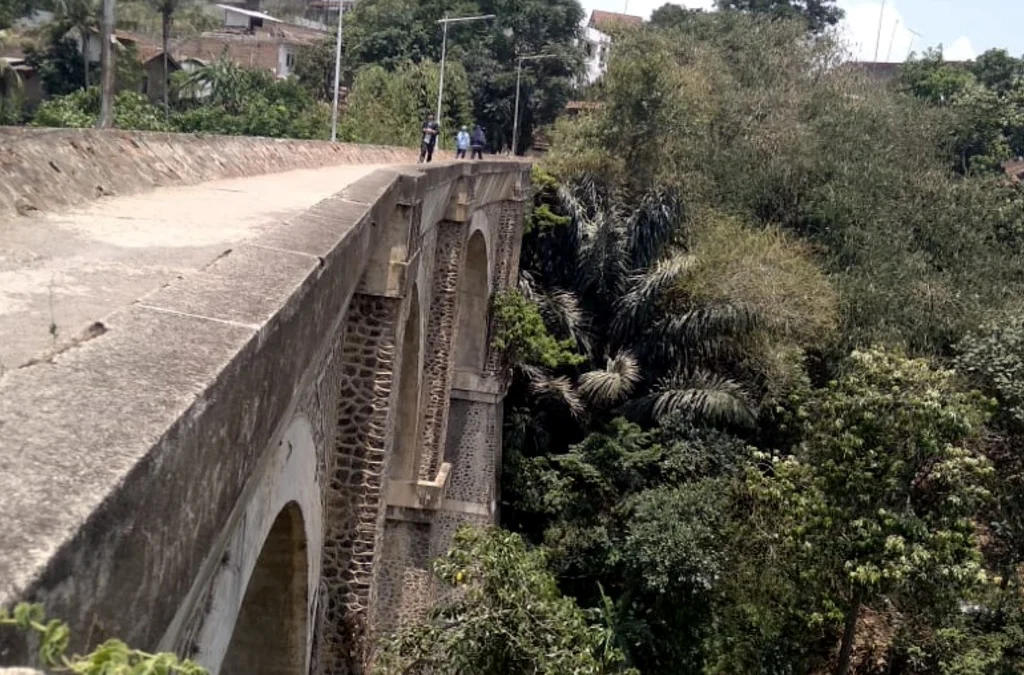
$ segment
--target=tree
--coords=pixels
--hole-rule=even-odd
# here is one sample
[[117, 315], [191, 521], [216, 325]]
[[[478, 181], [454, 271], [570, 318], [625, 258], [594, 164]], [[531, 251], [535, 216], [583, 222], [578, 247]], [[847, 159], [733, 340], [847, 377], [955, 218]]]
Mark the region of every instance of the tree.
[[1004, 49], [990, 49], [979, 56], [969, 66], [970, 70], [981, 84], [999, 94], [1005, 94], [1016, 87], [1024, 74], [1024, 63], [1019, 59], [1013, 57]]
[[174, 17], [183, 0], [150, 0], [154, 10], [160, 14], [161, 20], [161, 39], [163, 74], [163, 103], [165, 110], [169, 112], [169, 101], [170, 79], [169, 64], [170, 40]]
[[591, 623], [573, 600], [562, 597], [540, 551], [528, 548], [519, 536], [496, 529], [479, 530], [465, 525], [456, 534], [450, 551], [436, 560], [433, 567], [439, 581], [451, 591], [426, 620], [400, 627], [396, 634], [384, 639], [373, 670], [380, 675], [456, 672], [468, 675], [491, 675], [498, 672], [513, 675], [601, 675], [630, 672], [622, 666], [622, 654], [610, 644], [611, 636], [607, 628]]
[[[439, 84], [437, 65], [429, 62], [407, 64], [391, 71], [379, 66], [370, 65], [359, 70], [356, 74], [351, 93], [347, 98], [347, 109], [339, 131], [340, 136], [351, 141], [418, 147], [422, 124], [427, 114], [435, 109]], [[449, 63], [446, 69], [444, 100], [442, 106], [442, 128], [451, 129], [471, 122], [471, 103], [466, 74], [460, 63]], [[450, 144], [453, 139], [452, 133], [442, 137], [442, 143]]]
[[842, 376], [810, 399], [802, 414], [807, 421], [804, 442], [794, 457], [763, 458], [767, 467], [748, 472], [748, 488], [755, 503], [770, 504], [775, 521], [767, 536], [778, 538], [801, 563], [803, 580], [815, 583], [822, 621], [832, 612], [843, 614], [843, 626], [836, 675], [847, 675], [862, 608], [882, 598], [902, 611], [931, 613], [933, 619], [958, 612], [960, 599], [985, 580], [973, 518], [990, 495], [985, 485], [993, 470], [973, 446], [986, 419], [986, 401], [980, 395], [957, 392], [951, 371], [933, 370], [924, 360], [912, 360], [884, 350], [853, 352]]
[[529, 482], [523, 503], [545, 515], [542, 539], [551, 552], [552, 563], [567, 591], [589, 606], [609, 603], [616, 635], [631, 665], [650, 673], [685, 673], [698, 671], [703, 657], [702, 641], [711, 623], [710, 603], [716, 579], [721, 573], [727, 548], [722, 537], [730, 492], [729, 480], [747, 453], [742, 443], [723, 434], [697, 427], [678, 417], [662, 429], [650, 433], [622, 419], [615, 419], [561, 455], [534, 460], [526, 471]]
[[39, 74], [44, 91], [51, 97], [63, 96], [85, 87], [85, 74], [81, 66], [83, 57], [74, 39], [63, 37], [55, 37], [44, 49], [40, 50], [30, 46], [26, 50], [26, 60]]
[[300, 46], [296, 55], [294, 73], [297, 78], [315, 99], [327, 102], [333, 102], [336, 40], [336, 33], [323, 38], [313, 44]]
[[945, 62], [941, 47], [927, 49], [921, 56], [914, 55], [900, 70], [899, 81], [906, 90], [918, 97], [935, 104], [951, 103], [958, 96], [975, 86], [977, 82], [970, 69]]
[[840, 22], [844, 15], [843, 10], [836, 6], [835, 0], [716, 0], [717, 7], [722, 10], [735, 10], [760, 14], [765, 14], [775, 18], [787, 19], [798, 18], [804, 21], [811, 32], [819, 33]]
[[703, 9], [689, 9], [677, 4], [666, 3], [652, 12], [650, 19], [650, 24], [655, 27], [660, 28], [677, 28], [685, 25], [693, 19], [694, 15], [702, 13]]
[[473, 98], [472, 116], [487, 129], [489, 142], [498, 147], [510, 145], [516, 77], [516, 56], [543, 53], [555, 57], [539, 61], [524, 71], [521, 128], [525, 148], [535, 127], [553, 121], [568, 99], [576, 78], [582, 68], [582, 54], [576, 44], [584, 11], [576, 0], [466, 0], [452, 5], [433, 0], [426, 2], [407, 0], [367, 0], [356, 4], [346, 21], [346, 70], [357, 71], [361, 66], [376, 65], [390, 71], [405, 67], [407, 63], [439, 62], [441, 54], [441, 28], [436, 22], [447, 13], [452, 16], [483, 14], [496, 14], [495, 20], [451, 25], [448, 36], [448, 64], [459, 62], [464, 66]]
[[99, 16], [101, 8], [96, 0], [54, 0], [54, 7], [56, 19], [65, 31], [71, 29], [76, 30], [81, 37], [81, 48], [83, 80], [85, 88], [90, 87], [90, 64], [89, 60], [91, 36], [99, 31]]
[[30, 14], [35, 7], [36, 3], [32, 0], [0, 0], [0, 31], [10, 27], [15, 20], [23, 16]]
[[330, 111], [325, 104], [313, 100], [306, 89], [294, 79], [278, 80], [269, 72], [258, 69], [248, 69], [226, 61], [218, 61], [180, 78], [178, 109], [172, 116], [171, 122], [177, 131], [297, 138], [326, 138], [329, 132]]

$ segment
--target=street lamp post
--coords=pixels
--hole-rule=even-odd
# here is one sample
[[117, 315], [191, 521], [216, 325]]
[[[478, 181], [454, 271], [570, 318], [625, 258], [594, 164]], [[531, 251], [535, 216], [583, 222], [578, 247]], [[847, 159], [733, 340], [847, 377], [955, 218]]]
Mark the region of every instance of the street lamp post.
[[467, 16], [450, 18], [446, 12], [443, 19], [436, 21], [443, 26], [443, 31], [442, 52], [440, 65], [439, 86], [436, 115], [435, 117], [440, 129], [442, 124], [442, 106], [445, 74], [447, 35], [449, 23], [460, 23], [483, 20], [488, 20], [496, 18], [495, 14]]
[[339, 96], [341, 67], [342, 45], [343, 22], [344, 0], [339, 0], [338, 26], [336, 40], [335, 68], [334, 77], [334, 91], [332, 109], [332, 120], [331, 141], [336, 143], [337, 137], [337, 132], [339, 108]]
[[514, 123], [512, 137], [512, 144], [511, 151], [514, 156], [517, 151], [518, 134], [520, 110], [520, 101], [521, 79], [522, 69], [524, 61], [531, 61], [554, 57], [556, 55], [548, 54], [538, 54], [518, 57], [515, 100], [514, 109]]

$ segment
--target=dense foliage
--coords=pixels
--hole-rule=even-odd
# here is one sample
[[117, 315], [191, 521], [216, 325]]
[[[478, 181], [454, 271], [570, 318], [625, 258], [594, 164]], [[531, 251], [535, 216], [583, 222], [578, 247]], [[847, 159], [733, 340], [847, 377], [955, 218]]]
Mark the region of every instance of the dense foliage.
[[939, 107], [950, 118], [954, 141], [951, 148], [955, 169], [962, 173], [985, 173], [998, 172], [1002, 162], [1024, 154], [1024, 61], [1010, 56], [1005, 50], [995, 49], [986, 52], [970, 63], [949, 63], [944, 61], [941, 49], [931, 49], [908, 63], [900, 71], [900, 84], [906, 91]]
[[999, 161], [1016, 153], [1015, 118], [1007, 115], [1021, 76], [1018, 61], [996, 53], [955, 69], [932, 55], [909, 65], [893, 88], [840, 65], [840, 50], [822, 30], [832, 19], [786, 21], [788, 3], [750, 3], [740, 12], [706, 13], [662, 8], [651, 27], [618, 35], [596, 111], [559, 123], [543, 171], [535, 171], [534, 209], [526, 225], [519, 292], [496, 301], [496, 313], [513, 309], [532, 344], [575, 346], [580, 358], [539, 359], [536, 350], [507, 350], [513, 380], [506, 403], [502, 521], [542, 550], [562, 592], [601, 614], [628, 665], [642, 672], [718, 675], [905, 674], [1008, 675], [1024, 667], [1024, 606], [1020, 569], [1024, 548], [1024, 391], [1024, 331], [1020, 314], [1022, 190], [1001, 176]]
[[562, 596], [541, 552], [529, 549], [519, 536], [495, 529], [487, 530], [464, 528], [456, 533], [450, 552], [434, 561], [434, 573], [450, 592], [427, 621], [407, 627], [385, 641], [377, 658], [375, 672], [381, 675], [412, 675], [448, 672], [466, 675], [492, 675], [496, 673], [531, 673], [537, 675], [606, 675], [629, 672], [622, 665], [622, 654], [610, 644], [609, 630], [591, 622], [573, 600]]
[[[347, 140], [392, 145], [418, 146], [426, 110], [433, 110], [436, 105], [439, 81], [437, 64], [422, 62], [417, 64], [408, 63], [390, 71], [378, 65], [366, 66], [358, 71], [341, 125], [340, 135]], [[465, 71], [458, 62], [447, 64], [442, 112], [442, 127], [449, 130], [470, 124], [472, 117], [468, 82]], [[441, 138], [442, 145], [454, 147], [454, 134], [448, 133]]]
[[[315, 101], [295, 80], [278, 80], [269, 72], [245, 68], [226, 62], [217, 62], [176, 79], [176, 89], [171, 110], [167, 111], [149, 101], [147, 97], [129, 90], [120, 91], [115, 102], [115, 125], [120, 128], [159, 131], [171, 131], [297, 138], [326, 138], [329, 132], [329, 108]], [[40, 105], [32, 121], [34, 125], [60, 127], [87, 127], [95, 125], [99, 111], [99, 96], [96, 87], [49, 99]]]

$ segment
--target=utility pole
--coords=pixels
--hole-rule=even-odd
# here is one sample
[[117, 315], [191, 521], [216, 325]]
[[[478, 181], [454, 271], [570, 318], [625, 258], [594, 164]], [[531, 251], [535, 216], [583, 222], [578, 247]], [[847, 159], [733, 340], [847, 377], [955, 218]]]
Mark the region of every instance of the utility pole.
[[101, 107], [97, 126], [104, 129], [113, 128], [113, 115], [115, 80], [115, 57], [113, 45], [114, 33], [115, 0], [103, 0], [101, 59]]
[[[443, 19], [436, 21], [443, 26], [443, 31], [442, 52], [440, 66], [438, 99], [435, 119], [440, 128], [443, 132], [442, 113], [442, 109], [445, 73], [448, 29], [450, 23], [461, 23], [484, 20], [488, 20], [496, 18], [495, 14], [455, 17], [450, 19], [447, 12]], [[438, 135], [438, 143], [440, 139], [440, 132]]]
[[338, 17], [338, 23], [336, 39], [335, 69], [334, 76], [334, 88], [332, 110], [331, 142], [337, 142], [337, 133], [339, 110], [339, 98], [341, 67], [343, 36], [343, 22], [344, 0], [338, 0], [339, 4]]
[[882, 29], [886, 0], [882, 0], [878, 25], [874, 57], [874, 62], [878, 61], [879, 52]]
[[895, 36], [898, 28], [900, 24], [900, 20], [898, 18], [894, 24], [891, 36], [886, 58], [886, 62], [891, 62], [891, 57], [894, 41]]
[[548, 54], [538, 54], [518, 57], [514, 114], [511, 152], [514, 156], [517, 152], [517, 148], [520, 111], [520, 100], [521, 78], [523, 62], [543, 59], [548, 58], [552, 58], [556, 55]]

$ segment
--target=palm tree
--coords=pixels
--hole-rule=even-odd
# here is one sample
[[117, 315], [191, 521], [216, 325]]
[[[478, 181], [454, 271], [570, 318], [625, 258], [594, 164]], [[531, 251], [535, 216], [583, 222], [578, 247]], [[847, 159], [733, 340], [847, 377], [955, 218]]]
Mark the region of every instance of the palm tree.
[[755, 415], [750, 395], [738, 383], [747, 337], [759, 327], [757, 314], [736, 302], [697, 300], [680, 293], [681, 284], [696, 269], [698, 261], [686, 248], [683, 203], [673, 191], [662, 188], [636, 197], [608, 189], [585, 176], [559, 187], [559, 209], [570, 217], [568, 224], [527, 242], [520, 290], [538, 305], [547, 325], [562, 337], [573, 337], [593, 366], [578, 376], [577, 387], [568, 392], [563, 374], [528, 373], [532, 391], [550, 401], [556, 395], [571, 409], [580, 400], [599, 410], [619, 409], [630, 415], [657, 419], [684, 412], [731, 424], [750, 425]]
[[76, 29], [81, 36], [82, 42], [81, 49], [82, 53], [85, 88], [90, 88], [90, 71], [89, 54], [92, 34], [98, 32], [100, 23], [99, 18], [101, 8], [97, 0], [54, 0], [54, 10], [57, 20], [68, 29]]
[[169, 111], [169, 47], [171, 32], [174, 16], [179, 7], [181, 0], [149, 0], [153, 7], [159, 14], [161, 18], [161, 22], [163, 73], [163, 102], [165, 111]]

